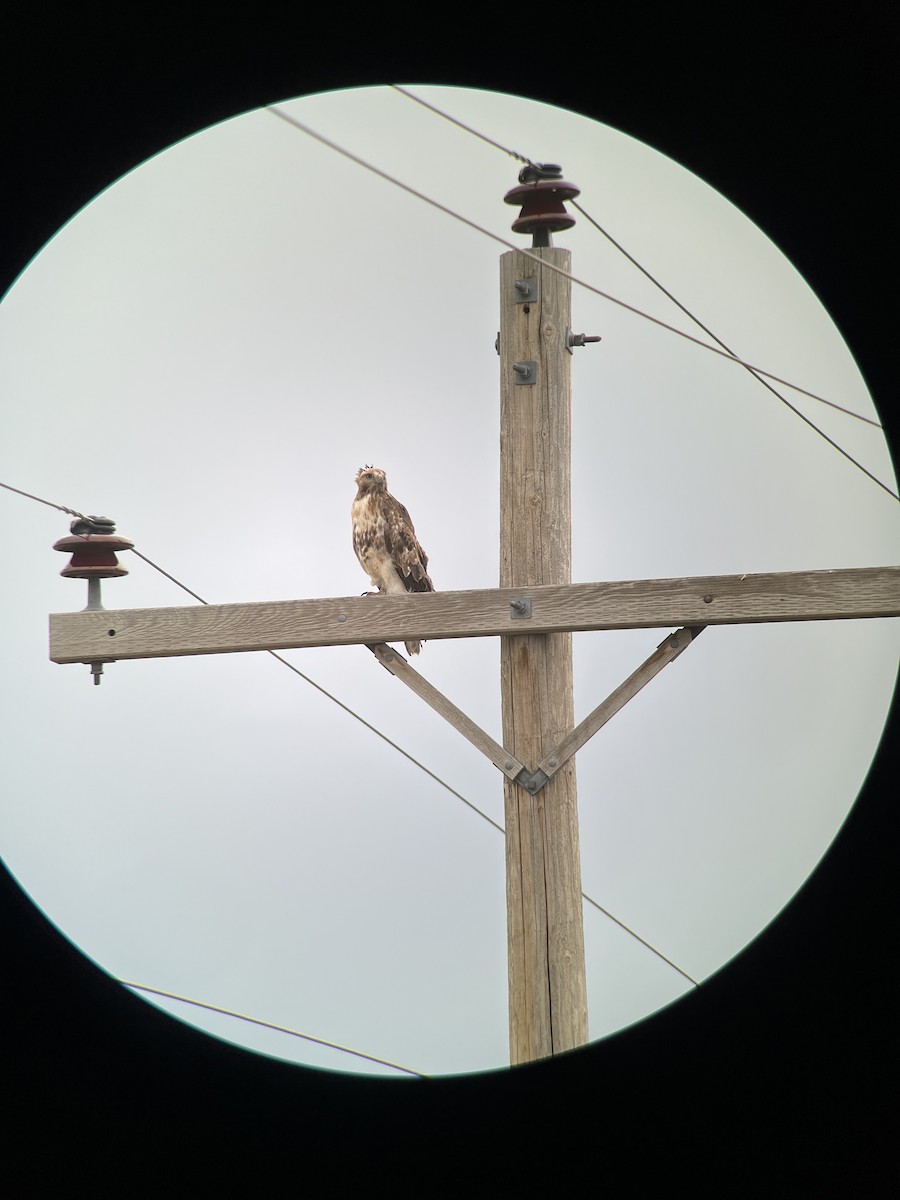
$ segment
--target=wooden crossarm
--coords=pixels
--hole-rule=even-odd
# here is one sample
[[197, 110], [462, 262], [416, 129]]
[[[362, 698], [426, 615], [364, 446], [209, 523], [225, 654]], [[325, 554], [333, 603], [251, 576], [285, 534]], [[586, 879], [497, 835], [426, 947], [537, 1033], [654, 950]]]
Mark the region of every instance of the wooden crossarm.
[[827, 570], [594, 583], [415, 594], [411, 596], [372, 596], [145, 609], [99, 610], [54, 614], [50, 618], [50, 658], [59, 664], [353, 644], [593, 630], [884, 617], [900, 615], [900, 566]]

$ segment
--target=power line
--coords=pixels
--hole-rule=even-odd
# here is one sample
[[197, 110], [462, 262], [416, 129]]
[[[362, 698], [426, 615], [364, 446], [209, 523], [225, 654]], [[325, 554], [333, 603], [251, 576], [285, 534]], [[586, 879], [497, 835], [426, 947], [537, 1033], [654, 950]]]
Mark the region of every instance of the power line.
[[0, 486], [17, 494], [58, 510], [64, 513], [80, 518], [84, 518], [85, 514], [47, 500], [2, 482], [0, 482]]
[[335, 703], [404, 757], [465, 804], [475, 813], [501, 833], [505, 833], [504, 828], [421, 762], [325, 689], [276, 652], [269, 650], [267, 652]]
[[[501, 833], [505, 833], [504, 828], [421, 762], [369, 722], [281, 655], [272, 650], [267, 650], [269, 654], [354, 718], [443, 787]], [[210, 605], [208, 601], [133, 546], [131, 552], [186, 593], [205, 606]], [[0, 487], [67, 514], [83, 518], [82, 513], [0, 481]]]
[[[896, 494], [867, 470], [773, 388], [761, 377], [765, 376], [847, 414], [877, 427], [878, 423], [850, 411], [796, 385], [771, 374], [740, 359], [713, 333], [673, 296], [621, 247], [579, 205], [575, 204], [576, 208], [653, 282], [673, 302], [722, 348], [724, 355], [742, 366], [768, 387], [770, 391], [864, 473], [893, 497], [897, 498]], [[120, 981], [126, 986], [153, 993], [262, 1026], [276, 1030], [386, 1066], [423, 1078], [429, 1077], [417, 1071], [359, 1051], [279, 1025], [196, 1000], [181, 996], [155, 988], [126, 981]], [[412, 188], [319, 135], [275, 108], [271, 108], [270, 111], [319, 141], [354, 161], [444, 212], [513, 250], [517, 250], [521, 252], [521, 248], [470, 221]], [[266, 651], [289, 668], [377, 735], [457, 797], [503, 834], [503, 827], [499, 825], [439, 777], [355, 712], [299, 670], [287, 660], [273, 651]], [[569, 274], [568, 278], [600, 296], [679, 335], [696, 344], [715, 353], [722, 353], [714, 348], [674, 327], [663, 322]], [[684, 977], [694, 986], [698, 986], [698, 982], [593, 899], [582, 892], [582, 897]], [[175, 577], [171, 575], [157, 564], [138, 551], [134, 551], [138, 557], [186, 592], [199, 602], [205, 605], [209, 603]], [[0, 484], [6, 489], [79, 518], [84, 515], [75, 510], [56, 504], [6, 484]], [[532, 161], [510, 151], [504, 151], [526, 162]], [[490, 139], [483, 139], [500, 149], [506, 149]], [[542, 261], [539, 257], [522, 252], [528, 257], [535, 258], [538, 262]], [[454, 121], [458, 126], [463, 123]], [[557, 272], [566, 275], [564, 271]], [[468, 129], [467, 125], [461, 128]]]
[[507, 248], [515, 251], [591, 292], [644, 319], [729, 361], [751, 369], [810, 398], [821, 399], [814, 393], [705, 342], [665, 322], [581, 279], [500, 236], [421, 192], [313, 130], [288, 114], [270, 106], [268, 111], [317, 141], [415, 197]]
[[[758, 376], [763, 376], [811, 398], [828, 404], [832, 403], [814, 393], [742, 359], [730, 352], [709, 344], [596, 287], [483, 227], [407, 184], [308, 127], [291, 116], [271, 106], [266, 110], [317, 141], [410, 194], [506, 247], [517, 252], [589, 291], [729, 361], [736, 363]], [[785, 400], [785, 404], [870, 479], [896, 500], [900, 497], [827, 435], [798, 409]]]
[[[640, 263], [602, 226], [575, 200], [571, 200], [572, 206], [591, 224], [656, 287], [689, 318], [731, 356], [737, 359], [736, 353], [668, 290], [659, 280]], [[882, 424], [878, 421], [811, 393], [804, 393], [812, 398], [834, 409], [881, 430]], [[758, 371], [747, 368], [762, 384], [769, 387]], [[770, 388], [774, 394], [787, 403], [774, 388]]]
[[[277, 652], [268, 649], [269, 654], [333, 702], [443, 787], [505, 837], [505, 829], [479, 808], [421, 762], [349, 707]], [[582, 897], [625, 931], [696, 986], [698, 982], [618, 918], [582, 891]], [[178, 587], [207, 607], [210, 603], [152, 560], [132, 547], [131, 552]], [[65, 513], [80, 517], [84, 514], [0, 482], [0, 486]]]
[[382, 1065], [426, 1080], [429, 1076], [413, 1069], [355, 1049], [283, 1026], [218, 1006], [146, 985], [119, 979], [119, 983], [127, 987], [151, 993], [267, 1028], [282, 1032], [301, 1039]]
[[391, 88], [416, 103], [438, 115], [453, 124], [522, 163], [532, 166], [536, 165], [531, 159], [505, 146], [434, 105], [404, 88], [392, 83]]
[[[784, 396], [757, 370], [746, 364], [742, 364], [753, 378], [766, 388], [791, 411], [870, 479], [895, 499], [900, 499], [897, 494], [857, 460]], [[636, 260], [591, 216], [575, 200], [571, 204], [638, 269], [681, 310], [736, 361], [740, 361], [734, 351], [728, 346]], [[880, 429], [880, 423], [820, 397], [813, 397], [830, 407]]]
[[[478, 815], [503, 834], [503, 827], [499, 825], [489, 816], [421, 762], [356, 712], [319, 684], [280, 654], [268, 649], [267, 653], [301, 678], [372, 732], [474, 811]], [[157, 564], [138, 551], [132, 550], [140, 558], [202, 604], [208, 606], [210, 602], [200, 596], [181, 581], [164, 570]]]
[[[733, 358], [740, 362], [736, 354], [684, 305], [650, 272], [640, 263], [592, 216], [575, 200], [570, 200], [570, 204], [591, 224], [625, 257], [674, 304]], [[533, 160], [502, 144], [436, 106], [398, 85], [389, 85], [396, 91], [451, 123], [516, 160], [532, 166], [536, 165]], [[880, 429], [882, 423], [791, 384], [786, 384], [815, 400], [868, 424]], [[766, 374], [758, 369], [747, 367], [759, 374]]]
[[[356, 712], [300, 670], [288, 660], [274, 650], [265, 651], [283, 664], [372, 732], [443, 787], [499, 832], [505, 836], [505, 828], [499, 824], [430, 769]], [[700, 986], [695, 979], [608, 910], [582, 891], [582, 898], [593, 906], [694, 985]], [[138, 554], [145, 562], [203, 604], [208, 605], [207, 601], [144, 555]]]
[[[880, 423], [752, 365], [740, 358], [646, 269], [574, 199], [571, 204], [672, 302], [722, 348], [718, 351], [705, 343], [571, 276], [573, 281], [669, 330], [682, 336], [702, 347], [724, 355], [742, 366], [788, 408], [865, 475], [895, 499], [900, 499], [897, 493], [864, 466], [770, 384], [767, 379], [777, 382], [849, 416], [880, 429]], [[532, 160], [505, 146], [398, 85], [391, 85], [394, 90], [517, 160], [533, 165]], [[498, 238], [502, 243], [516, 249], [512, 244]]]
[[166, 571], [156, 563], [140, 552], [135, 547], [131, 548], [132, 553], [188, 594], [205, 606], [210, 603], [203, 598], [178, 579]]
[[[381, 739], [443, 787], [499, 832], [505, 836], [505, 828], [493, 819], [407, 751], [304, 673], [288, 660], [274, 650], [267, 650], [269, 654], [295, 673]], [[582, 891], [582, 897], [693, 984], [699, 986], [697, 981], [651, 944], [644, 939], [622, 921]], [[141, 559], [207, 607], [210, 603], [144, 555], [138, 554]]]
[[666, 963], [690, 982], [693, 986], [699, 986], [699, 981], [695, 979], [670, 959], [663, 954], [655, 947], [637, 934], [608, 910], [595, 901], [583, 891], [581, 897], [606, 916]]

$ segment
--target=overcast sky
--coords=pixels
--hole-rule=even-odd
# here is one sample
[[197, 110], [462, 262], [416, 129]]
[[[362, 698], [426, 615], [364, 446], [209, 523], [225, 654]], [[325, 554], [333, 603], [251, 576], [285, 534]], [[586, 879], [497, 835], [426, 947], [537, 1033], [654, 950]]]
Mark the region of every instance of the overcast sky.
[[[503, 247], [350, 162], [263, 110], [198, 133], [131, 172], [76, 215], [34, 260], [0, 304], [0, 480], [63, 505], [112, 517], [140, 551], [211, 602], [356, 595], [368, 586], [349, 543], [355, 470], [373, 462], [411, 512], [439, 591], [498, 584], [498, 259]], [[50, 548], [69, 528], [63, 513], [0, 490], [9, 559], [17, 564], [2, 644], [7, 690], [0, 715], [16, 753], [0, 760], [0, 854], [34, 901], [78, 947], [111, 975], [236, 1010], [435, 1075], [503, 1067], [508, 1058], [503, 836], [449, 790], [503, 824], [501, 773], [359, 647], [286, 652], [295, 666], [427, 767], [445, 787], [315, 688], [264, 653], [115, 663], [94, 688], [87, 668], [48, 662], [47, 613], [83, 608], [87, 585], [58, 577], [67, 560]], [[821, 859], [857, 795], [879, 741], [896, 678], [900, 624], [880, 620], [712, 628], [578, 753], [583, 890], [696, 980], [706, 979], [750, 942], [790, 900]], [[573, 579], [587, 581], [880, 565], [898, 561], [898, 505], [742, 370], [580, 287], [573, 288], [573, 327], [604, 340], [574, 353]], [[878, 417], [852, 356], [820, 302], [775, 245], [713, 188], [645, 144], [574, 114], [507, 95], [411, 85], [416, 93], [529, 158], [561, 163], [585, 210], [743, 358], [868, 417]], [[503, 194], [516, 183], [516, 162], [387, 87], [285, 101], [284, 111], [471, 220], [517, 243]], [[693, 987], [686, 978], [588, 903], [584, 907], [591, 1039], [645, 1018]], [[493, 736], [501, 737], [497, 639], [429, 642], [415, 666]], [[574, 275], [695, 335], [699, 331], [582, 217], [555, 242], [572, 250]], [[583, 717], [650, 654], [668, 630], [575, 635], [576, 719]], [[396, 1071], [175, 1002], [147, 998], [183, 1020], [255, 1050], [336, 1071]], [[895, 491], [895, 478], [881, 431], [789, 391], [784, 394]], [[190, 598], [138, 558], [122, 555], [130, 575], [103, 584], [106, 607], [178, 606]]]

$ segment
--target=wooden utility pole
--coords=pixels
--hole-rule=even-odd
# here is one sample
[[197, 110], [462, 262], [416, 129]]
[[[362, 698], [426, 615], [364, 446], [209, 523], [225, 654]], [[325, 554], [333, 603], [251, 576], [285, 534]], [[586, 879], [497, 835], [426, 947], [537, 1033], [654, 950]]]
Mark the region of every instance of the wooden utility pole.
[[[571, 326], [571, 253], [550, 246], [549, 231], [572, 224], [571, 218], [553, 221], [543, 215], [551, 190], [546, 180], [534, 179], [508, 194], [507, 201], [524, 204], [518, 231], [535, 233], [532, 255], [511, 251], [500, 259], [500, 587], [530, 589], [539, 584], [571, 584], [571, 351], [567, 343]], [[547, 780], [530, 776], [504, 780], [506, 839], [510, 1062], [517, 1064], [577, 1047], [588, 1040], [582, 900], [575, 761], [571, 757]], [[503, 745], [523, 763], [539, 763], [574, 727], [572, 636], [567, 632], [523, 635], [500, 638]], [[558, 189], [552, 188], [558, 218], [562, 205]], [[544, 268], [546, 262], [566, 273]]]
[[[899, 566], [571, 584], [571, 347], [594, 339], [570, 333], [570, 253], [552, 246], [551, 233], [574, 225], [562, 202], [579, 194], [554, 167], [529, 164], [505, 200], [523, 206], [513, 230], [534, 235], [533, 248], [502, 255], [500, 332], [501, 408], [500, 433], [501, 473], [500, 588], [379, 598], [351, 597], [158, 609], [105, 610], [100, 603], [99, 580], [122, 574], [114, 551], [132, 547], [106, 518], [82, 518], [55, 547], [74, 554], [63, 575], [89, 579], [89, 605], [84, 611], [50, 617], [50, 657], [57, 663], [89, 662], [96, 683], [106, 662], [142, 658], [356, 644], [368, 646], [382, 666], [444, 717], [503, 772], [506, 815], [510, 1062], [516, 1064], [574, 1049], [588, 1039], [575, 753], [669, 663], [682, 654], [706, 626], [769, 622], [900, 617]], [[389, 642], [500, 636], [503, 744], [499, 744], [406, 662]], [[678, 626], [632, 674], [575, 727], [571, 631], [673, 627]]]

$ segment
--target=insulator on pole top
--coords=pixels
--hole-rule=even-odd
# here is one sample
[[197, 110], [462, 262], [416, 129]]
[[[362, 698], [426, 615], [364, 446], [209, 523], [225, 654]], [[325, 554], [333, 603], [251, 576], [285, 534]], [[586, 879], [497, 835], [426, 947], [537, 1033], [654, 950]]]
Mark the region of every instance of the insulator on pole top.
[[[134, 548], [134, 544], [131, 540], [115, 533], [115, 522], [106, 517], [88, 516], [76, 518], [70, 525], [70, 535], [59, 539], [52, 545], [55, 550], [72, 555], [70, 561], [59, 573], [66, 578], [86, 579], [88, 583], [88, 602], [84, 611], [97, 611], [103, 609], [100, 588], [102, 579], [120, 577], [128, 574], [128, 569], [119, 564], [115, 553]], [[99, 684], [103, 668], [102, 662], [97, 661], [90, 664], [95, 685]]]
[[508, 204], [521, 206], [519, 217], [512, 223], [513, 232], [533, 235], [533, 247], [552, 246], [552, 233], [570, 229], [575, 223], [575, 218], [566, 211], [564, 202], [575, 198], [581, 193], [578, 187], [562, 179], [562, 168], [555, 164], [530, 163], [519, 172], [519, 185], [506, 193], [504, 200]]

